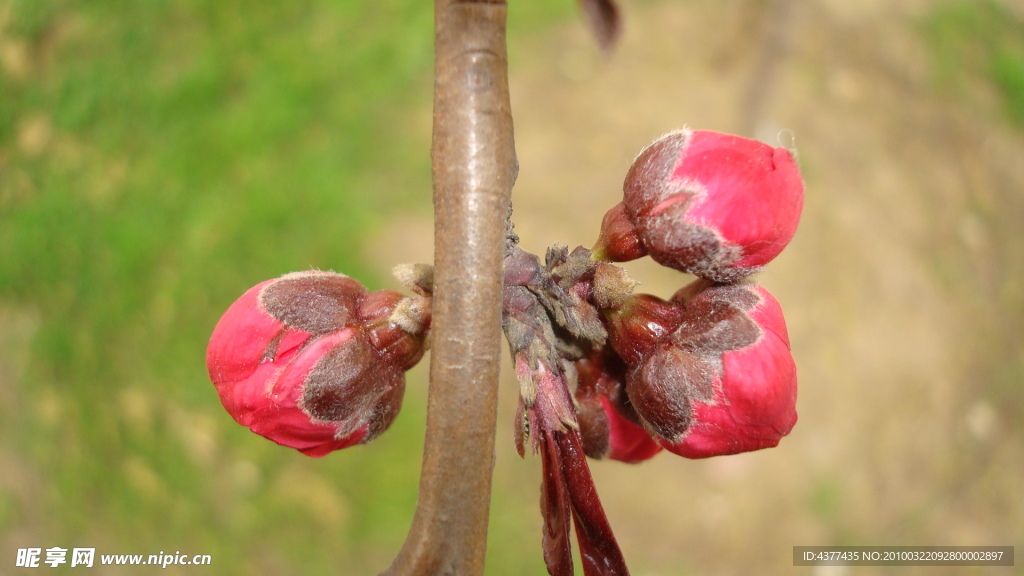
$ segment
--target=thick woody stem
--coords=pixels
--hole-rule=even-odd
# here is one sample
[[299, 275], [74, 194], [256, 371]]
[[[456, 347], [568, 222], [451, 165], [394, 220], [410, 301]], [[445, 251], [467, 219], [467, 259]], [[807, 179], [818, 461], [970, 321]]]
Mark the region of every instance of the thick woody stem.
[[483, 574], [493, 465], [501, 327], [501, 315], [505, 221], [516, 170], [508, 87], [505, 31], [507, 6], [503, 0], [435, 0], [435, 86], [432, 160], [435, 215], [435, 264], [431, 362], [426, 439], [418, 502], [413, 523], [404, 545], [384, 576], [477, 576]]

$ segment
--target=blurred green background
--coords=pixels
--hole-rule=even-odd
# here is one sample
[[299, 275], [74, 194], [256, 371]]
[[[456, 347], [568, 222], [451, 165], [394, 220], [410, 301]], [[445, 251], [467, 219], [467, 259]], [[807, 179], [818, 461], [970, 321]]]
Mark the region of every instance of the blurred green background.
[[[390, 431], [370, 445], [314, 460], [261, 439], [235, 424], [221, 409], [203, 366], [206, 340], [221, 312], [249, 286], [290, 271], [317, 267], [348, 273], [374, 289], [396, 286], [386, 275], [393, 263], [430, 259], [429, 143], [432, 78], [432, 9], [429, 2], [401, 0], [265, 3], [236, 1], [7, 0], [0, 2], [0, 573], [12, 573], [18, 547], [95, 547], [98, 554], [210, 553], [213, 567], [167, 568], [168, 574], [373, 574], [386, 566], [404, 538], [416, 500], [426, 392], [424, 366], [413, 369], [404, 413]], [[793, 129], [808, 183], [808, 207], [795, 244], [763, 278], [786, 306], [801, 374], [801, 424], [777, 450], [699, 463], [663, 456], [643, 468], [597, 464], [594, 472], [635, 574], [787, 573], [793, 544], [1024, 544], [1021, 498], [1024, 269], [1020, 159], [1024, 154], [1024, 13], [1012, 2], [960, 0], [934, 2], [650, 1], [623, 2], [627, 29], [619, 54], [601, 60], [570, 0], [515, 0], [509, 13], [512, 93], [522, 174], [516, 193], [517, 221], [526, 246], [540, 252], [548, 242], [589, 243], [635, 151], [659, 134], [684, 124], [776, 138], [779, 129]], [[508, 425], [515, 388], [505, 381], [487, 574], [541, 574], [537, 461], [515, 457]], [[638, 268], [646, 288], [670, 291], [677, 278]], [[95, 567], [91, 573], [130, 574], [154, 571]]]

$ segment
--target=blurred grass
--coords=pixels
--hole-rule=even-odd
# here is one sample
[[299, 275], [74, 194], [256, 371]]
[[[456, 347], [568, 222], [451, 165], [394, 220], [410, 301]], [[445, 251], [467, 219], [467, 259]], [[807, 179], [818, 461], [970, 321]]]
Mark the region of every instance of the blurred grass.
[[935, 5], [923, 20], [923, 27], [931, 42], [935, 57], [937, 75], [942, 85], [960, 93], [979, 86], [993, 86], [1001, 102], [1003, 112], [1020, 127], [1024, 127], [1024, 21], [1015, 16], [1008, 5], [994, 0], [946, 0]]
[[[217, 574], [369, 574], [384, 568], [403, 539], [415, 502], [423, 428], [422, 406], [409, 406], [394, 429], [374, 445], [315, 461], [264, 441], [233, 423], [223, 412], [205, 375], [204, 350], [209, 333], [222, 311], [250, 285], [286, 272], [315, 267], [346, 272], [376, 289], [389, 283], [370, 271], [389, 268], [363, 261], [365, 239], [396, 210], [429, 213], [429, 113], [432, 94], [432, 6], [421, 1], [257, 3], [234, 0], [118, 1], [17, 0], [0, 5], [0, 392], [0, 561], [10, 567], [17, 547], [96, 546], [98, 553], [149, 554], [161, 551], [212, 554]], [[575, 8], [566, 2], [533, 4], [512, 17], [513, 31], [553, 21]], [[510, 560], [492, 573], [521, 573]], [[412, 391], [409, 403], [422, 402], [424, 391]]]
[[[974, 312], [975, 321], [1006, 337], [973, 342], [970, 346], [969, 374], [991, 384], [989, 393], [1003, 409], [1024, 416], [1024, 402], [1019, 393], [1020, 378], [1024, 371], [1024, 346], [1017, 325], [1024, 312], [1024, 264], [1017, 255], [1024, 251], [1024, 239], [1020, 234], [1020, 215], [1024, 213], [1024, 198], [1019, 193], [995, 197], [992, 190], [1013, 188], [1013, 184], [997, 179], [979, 179], [976, 172], [967, 180], [973, 194], [970, 208], [977, 219], [976, 226], [1001, 240], [982, 258], [972, 255], [958, 255], [975, 269], [973, 275], [955, 274], [948, 253], [934, 260], [935, 269], [951, 288], [980, 299], [991, 307]], [[947, 0], [935, 5], [920, 22], [932, 52], [932, 67], [938, 91], [952, 96], [955, 101], [968, 108], [985, 108], [985, 115], [1005, 121], [1017, 130], [1024, 130], [1024, 15], [1012, 12], [1011, 4], [992, 0]], [[964, 150], [970, 160], [990, 161], [983, 150]]]

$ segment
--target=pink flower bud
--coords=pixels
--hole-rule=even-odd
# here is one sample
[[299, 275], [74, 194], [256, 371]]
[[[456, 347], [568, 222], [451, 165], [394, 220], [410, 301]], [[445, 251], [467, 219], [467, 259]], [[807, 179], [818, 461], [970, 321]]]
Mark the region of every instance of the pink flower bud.
[[575, 395], [577, 402], [577, 414], [583, 446], [587, 456], [597, 459], [607, 458], [632, 463], [643, 461], [656, 455], [662, 448], [639, 423], [639, 419], [626, 396], [624, 385], [625, 366], [610, 350], [583, 358], [575, 363], [579, 383]]
[[423, 353], [423, 336], [407, 334], [387, 320], [402, 300], [389, 292], [368, 293], [360, 283], [343, 275], [318, 270], [291, 274], [255, 285], [230, 306], [216, 326], [207, 351], [208, 371], [225, 408], [237, 422], [280, 444], [298, 449], [309, 456], [322, 456], [334, 450], [369, 441], [387, 429], [398, 413], [404, 390], [404, 370], [416, 362]]
[[698, 458], [749, 451], [776, 445], [795, 425], [796, 370], [780, 305], [765, 289], [748, 283], [722, 285], [699, 279], [677, 292], [670, 303], [645, 295], [637, 295], [621, 309], [607, 312], [610, 342], [629, 368], [625, 375], [625, 392], [638, 420], [666, 449], [689, 458]]
[[[781, 252], [794, 235], [803, 203], [803, 184], [792, 155], [785, 148], [774, 148], [756, 141], [717, 132], [682, 130], [667, 134], [643, 150], [635, 160], [624, 182], [624, 209], [643, 248], [662, 265], [719, 282], [733, 282], [757, 271]], [[628, 234], [619, 231], [615, 245], [626, 246]], [[619, 223], [614, 229], [623, 231], [626, 225]], [[639, 252], [622, 250], [630, 256]]]
[[[762, 287], [749, 284], [730, 286], [709, 286], [686, 299], [690, 315], [706, 315], [721, 319], [706, 324], [702, 333], [683, 335], [687, 322], [682, 324], [673, 339], [677, 344], [707, 358], [722, 347], [720, 370], [711, 381], [712, 397], [691, 397], [692, 422], [685, 434], [673, 442], [661, 442], [672, 452], [690, 458], [698, 458], [743, 452], [775, 446], [797, 423], [797, 367], [792, 355], [781, 307], [776, 299]], [[743, 320], [731, 320], [710, 312], [714, 308], [739, 310]]]

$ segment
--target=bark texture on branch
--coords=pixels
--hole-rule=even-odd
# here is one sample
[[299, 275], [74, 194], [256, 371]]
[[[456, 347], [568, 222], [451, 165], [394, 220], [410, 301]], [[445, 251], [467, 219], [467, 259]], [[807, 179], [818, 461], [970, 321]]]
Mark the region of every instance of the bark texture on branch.
[[396, 559], [383, 574], [390, 576], [474, 576], [483, 574], [493, 465], [499, 360], [501, 352], [501, 314], [505, 225], [516, 168], [508, 87], [505, 29], [507, 7], [504, 1], [435, 0], [435, 81], [432, 158], [435, 217], [435, 265], [431, 360], [426, 439], [418, 502], [411, 530]]

